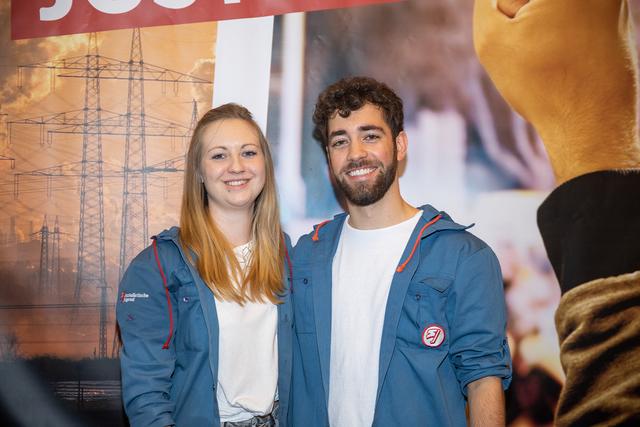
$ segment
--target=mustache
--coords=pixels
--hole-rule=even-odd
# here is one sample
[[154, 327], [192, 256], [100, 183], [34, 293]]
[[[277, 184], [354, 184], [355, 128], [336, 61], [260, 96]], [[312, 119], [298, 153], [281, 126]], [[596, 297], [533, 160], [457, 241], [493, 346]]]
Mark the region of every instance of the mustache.
[[351, 161], [344, 166], [341, 170], [341, 173], [346, 173], [354, 169], [370, 167], [376, 168], [381, 166], [381, 162], [377, 161], [365, 160], [361, 160], [359, 161]]

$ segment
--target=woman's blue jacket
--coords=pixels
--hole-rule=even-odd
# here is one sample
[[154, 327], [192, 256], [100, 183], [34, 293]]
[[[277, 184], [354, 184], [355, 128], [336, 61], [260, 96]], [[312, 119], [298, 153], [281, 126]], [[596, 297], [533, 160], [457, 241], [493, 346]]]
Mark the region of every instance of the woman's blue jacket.
[[[193, 265], [186, 260], [179, 241], [179, 229], [175, 227], [156, 235], [154, 244], [145, 249], [131, 262], [120, 283], [116, 312], [123, 345], [120, 356], [123, 398], [125, 409], [132, 427], [141, 426], [149, 427], [173, 425], [195, 427], [220, 425], [219, 413], [216, 396], [219, 334], [215, 300], [213, 294], [200, 277]], [[278, 385], [280, 425], [287, 425], [286, 416], [290, 391], [292, 331], [292, 315], [288, 282], [285, 277], [286, 292], [278, 306], [278, 354], [279, 372]], [[289, 251], [290, 243], [288, 235], [285, 240]], [[287, 265], [284, 272], [291, 271]]]

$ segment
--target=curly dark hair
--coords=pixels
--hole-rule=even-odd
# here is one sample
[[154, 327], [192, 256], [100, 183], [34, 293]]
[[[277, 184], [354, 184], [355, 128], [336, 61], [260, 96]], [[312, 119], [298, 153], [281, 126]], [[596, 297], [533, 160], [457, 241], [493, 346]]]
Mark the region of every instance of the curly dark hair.
[[394, 141], [403, 128], [404, 117], [402, 101], [393, 90], [383, 83], [368, 77], [349, 77], [340, 80], [326, 88], [318, 97], [313, 115], [313, 137], [326, 149], [328, 141], [328, 122], [334, 115], [336, 111], [344, 118], [348, 117], [352, 111], [362, 108], [365, 103], [369, 103], [382, 109], [385, 122], [390, 127]]

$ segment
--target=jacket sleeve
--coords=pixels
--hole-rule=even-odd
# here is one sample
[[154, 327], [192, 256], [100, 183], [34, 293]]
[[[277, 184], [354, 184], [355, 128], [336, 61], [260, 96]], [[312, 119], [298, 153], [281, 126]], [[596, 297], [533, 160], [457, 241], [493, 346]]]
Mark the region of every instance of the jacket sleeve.
[[[166, 290], [155, 256], [153, 248], [148, 247], [134, 259], [125, 273], [119, 287], [116, 315], [123, 344], [120, 356], [123, 400], [126, 412], [132, 427], [141, 426], [165, 426], [175, 424], [173, 417], [174, 403], [170, 400], [171, 380], [175, 364], [175, 349], [170, 337], [172, 330], [172, 321], [177, 320], [175, 293], [171, 293]], [[170, 276], [163, 265], [165, 276], [168, 280]]]
[[511, 359], [506, 337], [506, 307], [502, 280], [499, 263], [494, 253], [489, 247], [485, 247], [462, 261], [459, 267], [448, 302], [447, 311], [450, 327], [450, 357], [463, 393], [466, 397], [468, 384], [483, 377], [494, 376], [502, 379], [503, 388], [507, 388], [511, 379]]

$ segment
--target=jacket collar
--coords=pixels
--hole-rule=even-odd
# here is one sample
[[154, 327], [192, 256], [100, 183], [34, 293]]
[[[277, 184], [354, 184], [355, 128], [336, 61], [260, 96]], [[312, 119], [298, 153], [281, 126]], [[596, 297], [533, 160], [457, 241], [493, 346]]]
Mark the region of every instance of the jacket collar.
[[175, 243], [179, 243], [179, 228], [180, 227], [174, 226], [169, 229], [165, 229], [160, 233], [155, 236], [151, 238], [155, 238], [159, 241], [174, 241]]
[[[441, 215], [441, 219], [433, 224], [420, 238], [424, 238], [438, 231], [447, 230], [463, 230], [472, 227], [474, 224], [466, 226], [459, 224], [452, 220], [450, 216], [445, 211], [439, 211], [432, 206], [428, 204], [417, 208], [423, 211], [419, 223], [426, 223], [434, 219], [436, 216]], [[317, 242], [322, 240], [323, 236], [333, 236], [337, 233], [342, 230], [343, 224], [347, 217], [347, 213], [343, 212], [334, 216], [332, 220], [325, 221], [315, 226], [314, 229], [313, 240]], [[337, 248], [337, 240], [335, 244]], [[333, 253], [335, 253], [335, 246]]]

